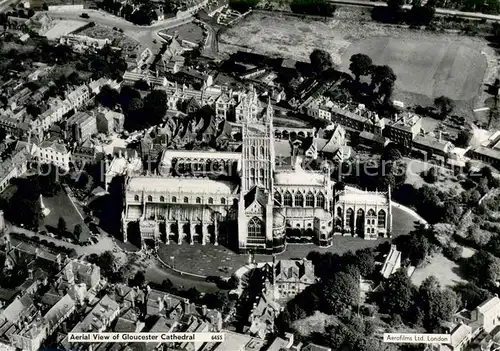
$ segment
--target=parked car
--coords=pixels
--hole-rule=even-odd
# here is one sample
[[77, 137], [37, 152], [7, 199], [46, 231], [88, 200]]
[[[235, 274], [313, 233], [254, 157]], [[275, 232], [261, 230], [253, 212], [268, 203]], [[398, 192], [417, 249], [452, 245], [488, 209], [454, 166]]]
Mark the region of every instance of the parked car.
[[82, 13], [80, 16], [80, 17], [85, 19], [89, 19], [91, 17], [86, 13]]

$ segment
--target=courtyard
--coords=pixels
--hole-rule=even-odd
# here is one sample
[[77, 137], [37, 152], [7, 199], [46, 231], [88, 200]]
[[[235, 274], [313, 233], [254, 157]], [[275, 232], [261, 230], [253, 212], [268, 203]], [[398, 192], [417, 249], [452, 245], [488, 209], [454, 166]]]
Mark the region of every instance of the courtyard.
[[83, 218], [71, 202], [65, 191], [61, 190], [52, 197], [43, 197], [43, 203], [50, 211], [47, 217], [43, 218], [40, 230], [46, 230], [49, 232], [53, 232], [57, 227], [60, 216], [66, 221], [67, 227], [67, 231], [73, 232], [76, 224], [80, 224], [82, 228], [81, 242], [88, 239], [90, 234], [88, 228], [84, 223]]
[[[239, 268], [248, 263], [249, 255], [240, 255], [222, 246], [216, 246], [209, 244], [204, 246], [199, 244], [192, 245], [186, 244], [179, 245], [175, 244], [161, 244], [159, 251], [159, 257], [162, 261], [176, 269], [185, 272], [208, 276], [212, 275], [217, 276], [224, 276], [228, 277]], [[301, 259], [306, 257], [309, 252], [313, 251], [317, 251], [322, 253], [329, 252], [340, 254], [366, 248], [373, 248], [390, 239], [369, 240], [365, 240], [355, 237], [347, 237], [335, 236], [332, 247], [326, 248], [322, 248], [313, 244], [288, 244], [285, 252], [277, 255], [277, 259]], [[415, 217], [393, 206], [393, 237], [405, 234], [407, 234], [415, 228]], [[269, 255], [254, 255], [257, 262], [269, 261], [273, 258]]]

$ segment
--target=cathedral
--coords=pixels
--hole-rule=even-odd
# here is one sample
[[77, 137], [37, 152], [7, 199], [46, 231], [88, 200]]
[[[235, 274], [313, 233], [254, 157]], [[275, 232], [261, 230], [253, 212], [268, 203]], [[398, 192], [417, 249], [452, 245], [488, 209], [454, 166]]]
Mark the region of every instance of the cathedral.
[[125, 203], [122, 219], [124, 241], [132, 232], [140, 234], [141, 241], [148, 240], [170, 244], [206, 244], [233, 243], [242, 252], [274, 253], [283, 251], [286, 246], [286, 236], [291, 230], [312, 234], [314, 241], [321, 246], [331, 246], [335, 235], [350, 235], [372, 240], [390, 235], [392, 219], [390, 192], [367, 192], [349, 188], [342, 190], [335, 189], [335, 184], [331, 179], [331, 169], [327, 164], [314, 171], [302, 168], [304, 155], [291, 154], [278, 156], [290, 160], [286, 167], [280, 164], [276, 155], [275, 132], [273, 125], [273, 106], [269, 103], [261, 114], [250, 109], [236, 124], [241, 134], [242, 146], [235, 152], [165, 150], [157, 174], [153, 176], [130, 175], [125, 186]]

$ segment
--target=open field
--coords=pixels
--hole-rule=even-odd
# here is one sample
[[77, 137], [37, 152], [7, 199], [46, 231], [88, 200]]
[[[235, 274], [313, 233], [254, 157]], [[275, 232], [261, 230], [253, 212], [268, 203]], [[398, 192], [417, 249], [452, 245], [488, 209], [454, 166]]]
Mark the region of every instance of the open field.
[[356, 9], [344, 7], [338, 9], [334, 19], [326, 20], [305, 19], [278, 14], [254, 13], [223, 33], [220, 38], [219, 49], [221, 53], [229, 53], [242, 50], [305, 61], [309, 61], [309, 54], [316, 48], [324, 49], [330, 53], [335, 64], [344, 71], [348, 70], [350, 56], [355, 53], [362, 52], [371, 56], [376, 64], [387, 64], [393, 68], [398, 77], [393, 98], [403, 101], [407, 105], [432, 105], [435, 97], [443, 94], [458, 100], [456, 112], [471, 115], [471, 109], [482, 105], [484, 99], [479, 97], [484, 77], [491, 78], [492, 72], [496, 72], [495, 53], [484, 38], [448, 33], [442, 33], [425, 30], [416, 30], [373, 22], [370, 17], [370, 12], [365, 9]]
[[409, 159], [407, 162], [408, 166], [406, 172], [406, 179], [405, 183], [413, 185], [417, 189], [425, 185], [432, 187], [445, 192], [449, 191], [453, 188], [456, 193], [461, 193], [464, 189], [450, 170], [437, 166], [438, 176], [438, 180], [433, 184], [426, 182], [422, 176], [434, 165], [413, 159]]
[[177, 40], [185, 40], [195, 44], [197, 44], [203, 40], [203, 31], [199, 26], [194, 23], [187, 23], [176, 27], [159, 32], [174, 36], [177, 35]]
[[384, 37], [374, 37], [359, 41], [348, 47], [342, 57], [342, 69], [348, 70], [350, 57], [357, 53], [364, 53], [373, 59], [374, 64], [391, 66], [397, 76], [396, 89], [400, 91], [412, 94], [423, 95], [431, 99], [443, 95], [455, 100], [464, 101], [470, 101], [477, 95], [482, 83], [487, 65], [486, 58], [479, 51], [456, 42], [444, 42], [440, 40], [425, 40]]
[[63, 36], [73, 32], [78, 29], [85, 25], [86, 23], [82, 21], [70, 20], [55, 20], [56, 24], [45, 33], [43, 34], [50, 40], [56, 40]]
[[466, 282], [457, 274], [459, 270], [459, 266], [454, 262], [448, 259], [442, 255], [438, 254], [433, 257], [431, 263], [427, 264], [425, 267], [416, 269], [411, 277], [412, 282], [419, 287], [423, 281], [428, 277], [432, 275], [435, 276], [442, 286], [453, 286], [459, 283]]

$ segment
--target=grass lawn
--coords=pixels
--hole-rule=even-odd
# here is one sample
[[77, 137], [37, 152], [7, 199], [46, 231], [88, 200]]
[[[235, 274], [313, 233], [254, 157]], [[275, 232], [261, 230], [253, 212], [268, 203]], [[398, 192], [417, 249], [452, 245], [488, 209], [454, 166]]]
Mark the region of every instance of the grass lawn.
[[448, 259], [441, 254], [433, 256], [431, 263], [427, 264], [425, 267], [416, 269], [413, 274], [411, 278], [412, 282], [419, 287], [425, 279], [430, 276], [435, 276], [442, 286], [453, 286], [459, 283], [466, 281], [458, 275], [459, 271], [459, 266], [454, 262]]
[[194, 23], [188, 23], [180, 26], [169, 29], [161, 32], [170, 35], [178, 35], [178, 40], [185, 40], [197, 44], [203, 40], [203, 31], [199, 26]]
[[[210, 275], [229, 276], [240, 267], [248, 263], [249, 255], [240, 255], [222, 246], [216, 246], [209, 244], [204, 246], [199, 244], [192, 245], [184, 244], [180, 245], [174, 244], [161, 244], [159, 252], [159, 257], [166, 263], [170, 265], [174, 264], [174, 268], [187, 272], [203, 275]], [[303, 259], [310, 251], [329, 252], [341, 254], [351, 251], [355, 251], [361, 249], [375, 247], [389, 239], [371, 240], [364, 240], [360, 238], [352, 237], [344, 237], [338, 236], [334, 238], [333, 246], [326, 248], [321, 248], [313, 244], [288, 244], [286, 251], [276, 256], [280, 259]], [[408, 234], [415, 226], [414, 217], [399, 209], [393, 207], [393, 237], [404, 234]], [[271, 255], [256, 255], [255, 258], [257, 262], [272, 261]], [[170, 259], [174, 256], [174, 260]]]
[[454, 189], [458, 194], [464, 190], [460, 184], [459, 184], [457, 179], [450, 170], [441, 167], [437, 167], [438, 172], [439, 174], [437, 182], [431, 184], [427, 182], [422, 178], [422, 174], [430, 169], [433, 165], [421, 161], [412, 159], [407, 162], [408, 165], [406, 173], [406, 184], [410, 184], [417, 188], [421, 188], [424, 184], [446, 192], [452, 189]]
[[60, 217], [64, 218], [66, 222], [68, 231], [73, 232], [75, 225], [79, 223], [82, 227], [82, 241], [85, 241], [89, 236], [89, 232], [87, 227], [71, 202], [66, 193], [61, 189], [54, 197], [44, 197], [43, 200], [45, 206], [51, 210], [48, 216], [44, 218], [40, 230], [47, 230], [51, 227], [57, 228], [57, 225]]

